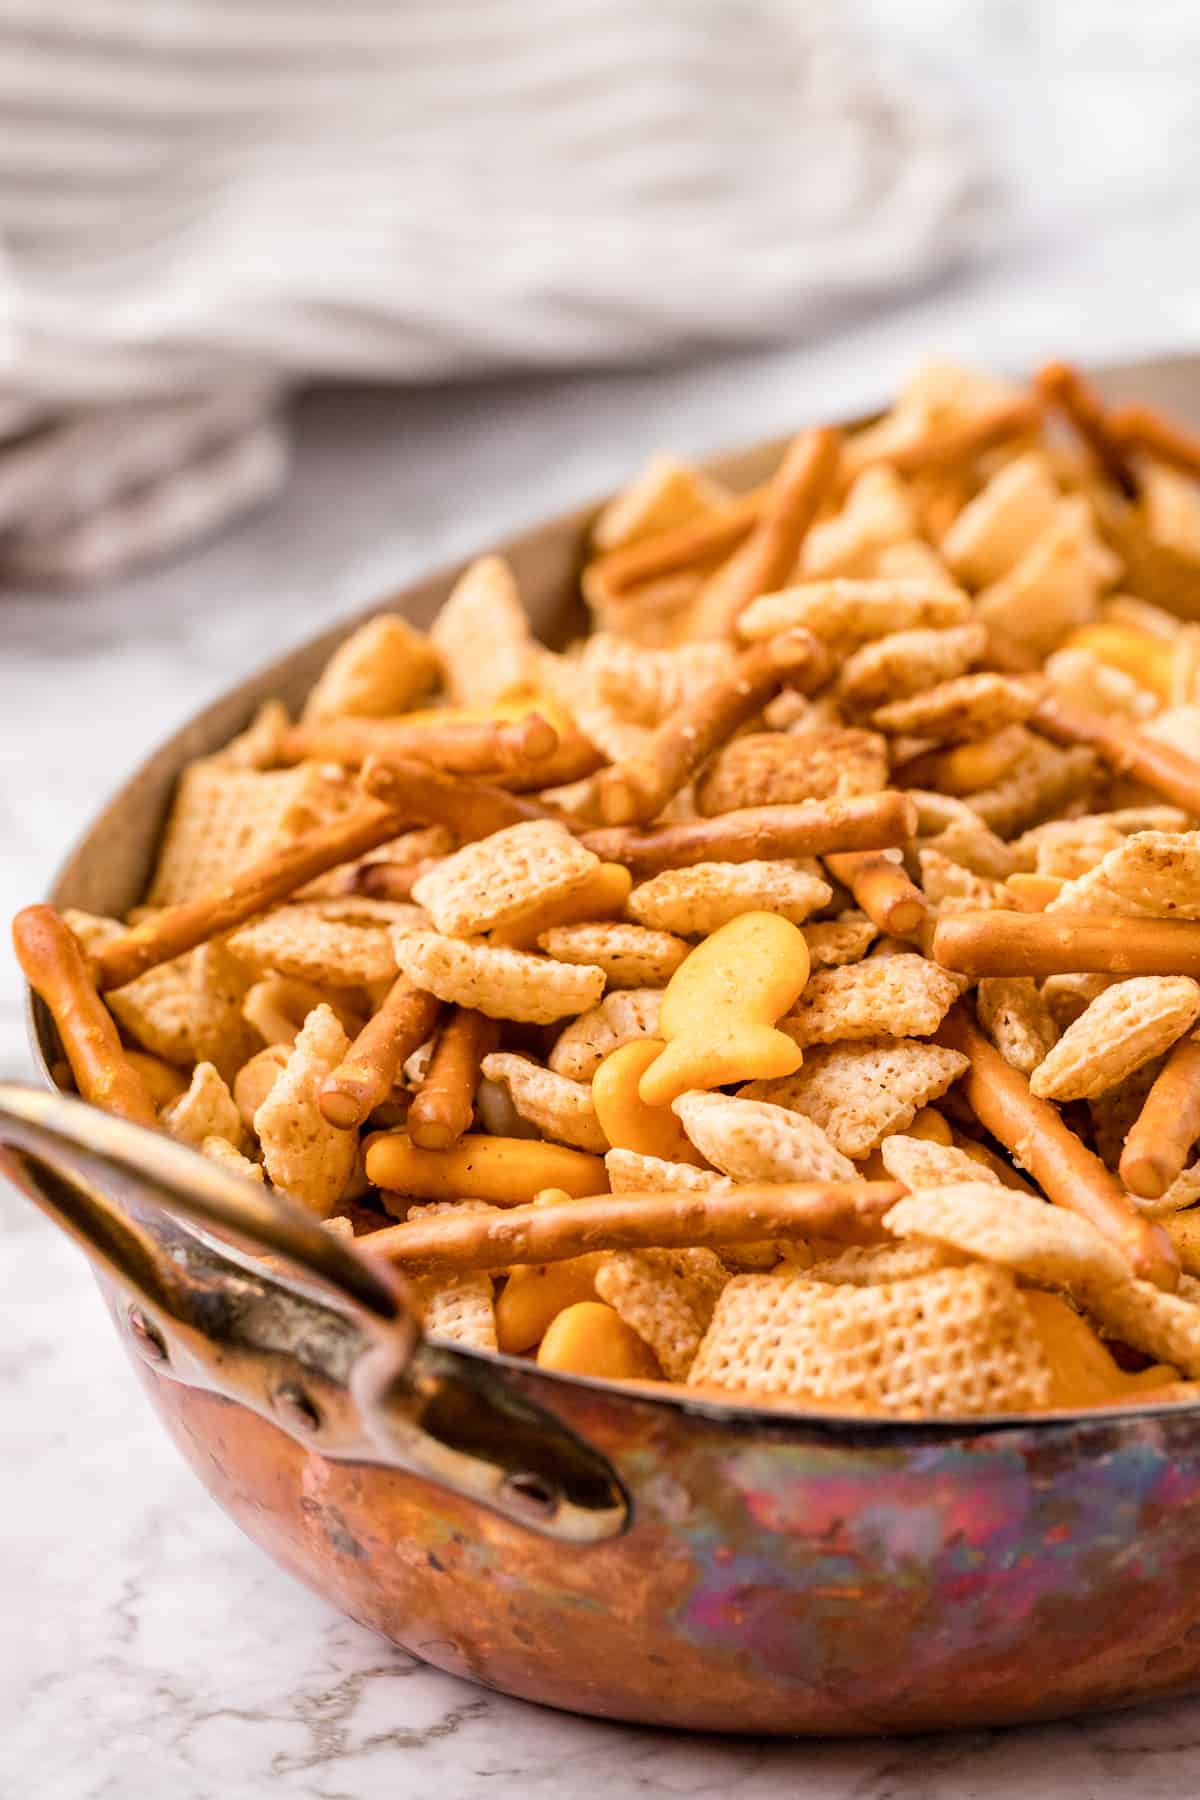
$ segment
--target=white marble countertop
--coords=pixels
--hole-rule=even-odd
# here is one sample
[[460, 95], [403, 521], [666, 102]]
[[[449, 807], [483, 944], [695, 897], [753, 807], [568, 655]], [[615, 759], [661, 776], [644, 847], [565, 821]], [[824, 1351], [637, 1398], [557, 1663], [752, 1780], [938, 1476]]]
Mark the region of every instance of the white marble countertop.
[[[301, 406], [297, 478], [278, 506], [187, 559], [89, 595], [0, 595], [5, 702], [0, 717], [0, 912], [41, 892], [56, 858], [114, 783], [163, 734], [249, 667], [411, 576], [613, 484], [653, 446], [698, 450], [780, 431], [803, 418], [871, 402], [928, 349], [1013, 367], [1050, 353], [1135, 353], [1196, 342], [1200, 209], [1188, 191], [1200, 88], [1200, 20], [1163, 0], [1142, 0], [1135, 36], [1125, 5], [984, 7], [935, 0], [906, 10], [904, 35], [970, 89], [1015, 188], [1014, 224], [1001, 250], [959, 283], [854, 321], [821, 343], [649, 374], [506, 382], [414, 396], [326, 393]], [[0, 1438], [7, 1454], [0, 1492], [0, 1794], [51, 1800], [260, 1800], [414, 1800], [439, 1790], [455, 1800], [501, 1795], [738, 1796], [738, 1800], [981, 1800], [1034, 1792], [1065, 1800], [1164, 1799], [1200, 1788], [1200, 1700], [1034, 1730], [867, 1744], [802, 1744], [693, 1738], [573, 1719], [467, 1686], [394, 1652], [289, 1582], [215, 1509], [149, 1417], [79, 1257], [7, 1192], [0, 1193]], [[0, 966], [0, 1075], [27, 1075], [17, 981]]]

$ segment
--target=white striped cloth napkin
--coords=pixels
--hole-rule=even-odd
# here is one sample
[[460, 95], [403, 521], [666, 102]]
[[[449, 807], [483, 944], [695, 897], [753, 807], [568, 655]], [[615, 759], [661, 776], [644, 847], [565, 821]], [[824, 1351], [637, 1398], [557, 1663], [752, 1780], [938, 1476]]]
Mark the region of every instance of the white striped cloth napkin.
[[289, 0], [1, 0], [0, 50], [0, 568], [47, 581], [95, 578], [180, 544], [276, 490], [286, 473], [287, 446], [276, 408], [289, 383], [315, 376], [425, 382], [505, 369], [626, 363], [710, 345], [797, 336], [827, 326], [848, 301], [887, 296], [946, 270], [978, 236], [991, 204], [968, 138], [938, 96], [895, 74], [854, 39], [835, 0]]

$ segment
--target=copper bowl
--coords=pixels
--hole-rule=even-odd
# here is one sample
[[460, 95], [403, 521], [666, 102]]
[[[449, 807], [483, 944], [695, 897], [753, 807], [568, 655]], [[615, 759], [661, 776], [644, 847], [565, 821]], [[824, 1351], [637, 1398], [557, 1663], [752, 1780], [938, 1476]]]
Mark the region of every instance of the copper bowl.
[[[547, 1373], [525, 1361], [422, 1341], [393, 1279], [298, 1212], [180, 1146], [55, 1093], [12, 1086], [0, 1089], [0, 1143], [13, 1180], [83, 1244], [150, 1399], [202, 1482], [255, 1541], [333, 1604], [438, 1667], [529, 1699], [585, 1713], [661, 1725], [758, 1733], [874, 1734], [1005, 1723], [1169, 1696], [1200, 1678], [1200, 1407], [1133, 1405], [1105, 1412], [922, 1423], [848, 1420], [687, 1399]], [[175, 775], [186, 761], [223, 743], [269, 694], [296, 704], [351, 621], [237, 688], [161, 748], [105, 810], [63, 867], [51, 894], [56, 903], [118, 913], [140, 898]], [[528, 533], [503, 548], [549, 638], [574, 623], [563, 614], [592, 508]], [[1200, 424], [1200, 363], [1177, 359], [1106, 372], [1101, 383], [1116, 395], [1164, 403]], [[426, 624], [457, 574], [452, 570], [387, 601]], [[763, 478], [780, 448], [767, 444], [712, 465], [739, 486]], [[58, 1052], [48, 1017], [33, 1009], [34, 1045], [45, 1072]], [[231, 1250], [230, 1231], [272, 1258]]]

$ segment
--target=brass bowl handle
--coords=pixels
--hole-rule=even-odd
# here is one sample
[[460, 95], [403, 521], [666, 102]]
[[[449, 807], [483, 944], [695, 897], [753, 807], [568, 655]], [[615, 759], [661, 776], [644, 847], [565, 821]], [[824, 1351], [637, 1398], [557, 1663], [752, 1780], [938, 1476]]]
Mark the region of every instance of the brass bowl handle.
[[[74, 1097], [16, 1084], [0, 1084], [0, 1165], [49, 1218], [78, 1242], [107, 1284], [124, 1295], [124, 1321], [136, 1352], [163, 1376], [217, 1392], [269, 1418], [292, 1437], [329, 1457], [390, 1465], [422, 1475], [547, 1535], [580, 1543], [619, 1534], [629, 1520], [625, 1491], [607, 1461], [549, 1412], [522, 1397], [507, 1383], [503, 1365], [424, 1338], [399, 1275], [332, 1234], [297, 1204], [226, 1171], [183, 1144], [97, 1110]], [[297, 1283], [260, 1260], [264, 1251], [295, 1266]], [[226, 1243], [229, 1233], [252, 1248], [244, 1257]], [[179, 1224], [181, 1218], [221, 1234], [219, 1239]]]

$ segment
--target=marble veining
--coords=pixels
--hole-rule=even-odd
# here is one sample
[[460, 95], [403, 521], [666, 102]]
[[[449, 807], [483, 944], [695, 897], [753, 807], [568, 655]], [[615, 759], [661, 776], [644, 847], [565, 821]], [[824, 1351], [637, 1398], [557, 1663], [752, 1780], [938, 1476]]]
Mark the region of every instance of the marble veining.
[[[863, 0], [865, 11], [956, 77], [994, 139], [1014, 197], [1010, 235], [970, 276], [886, 314], [852, 319], [819, 343], [650, 373], [502, 382], [410, 395], [324, 393], [300, 404], [297, 478], [279, 506], [187, 559], [86, 596], [15, 592], [0, 596], [4, 697], [0, 737], [0, 911], [40, 892], [58, 855], [112, 785], [164, 733], [256, 662], [422, 571], [611, 485], [648, 450], [664, 443], [697, 450], [783, 430], [799, 419], [874, 401], [915, 357], [932, 349], [1014, 367], [1050, 352], [1133, 354], [1195, 341], [1200, 244], [1187, 147], [1196, 143], [1200, 18], [1166, 0], [1145, 0], [1132, 35], [1125, 6], [915, 4], [904, 9]], [[1047, 1793], [1059, 1800], [1171, 1800], [1200, 1788], [1200, 1699], [1034, 1729], [872, 1743], [753, 1741], [667, 1734], [569, 1717], [476, 1689], [395, 1652], [280, 1574], [214, 1507], [151, 1419], [79, 1255], [7, 1191], [0, 1193], [0, 1590], [0, 1795], [6, 1800], [396, 1800], [638, 1796], [638, 1800], [979, 1800]], [[0, 1075], [28, 1074], [17, 982], [0, 964]]]

